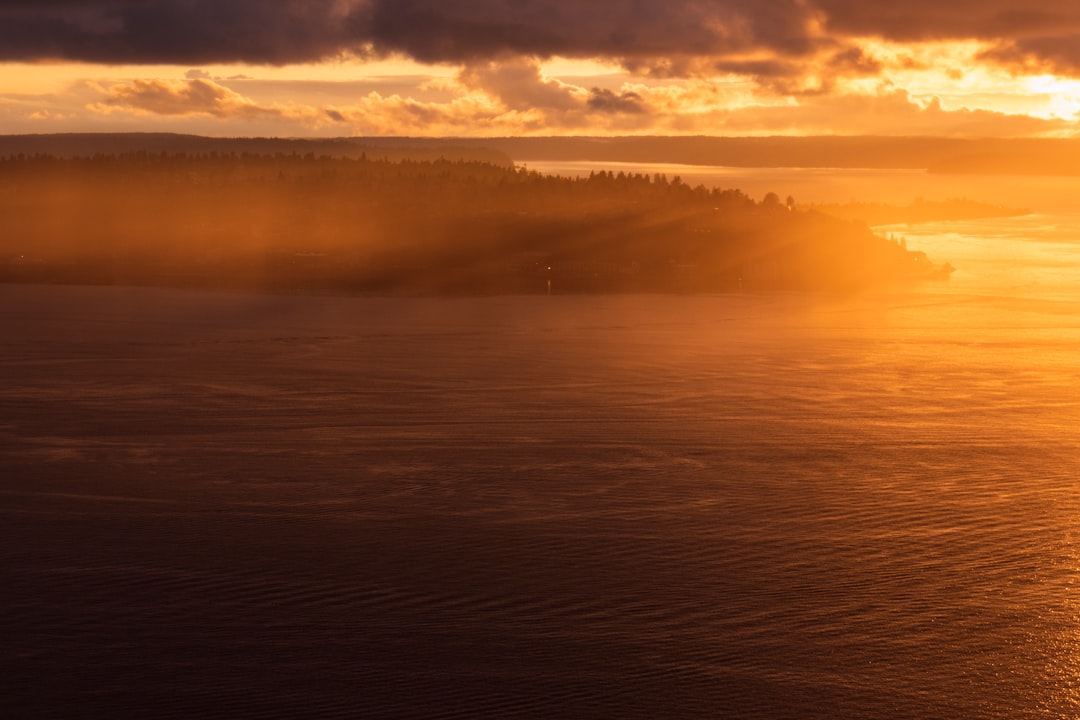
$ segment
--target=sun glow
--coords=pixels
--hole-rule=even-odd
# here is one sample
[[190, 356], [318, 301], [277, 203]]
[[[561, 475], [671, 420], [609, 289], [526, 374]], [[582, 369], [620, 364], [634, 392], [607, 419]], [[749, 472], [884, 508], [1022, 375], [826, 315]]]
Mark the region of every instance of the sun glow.
[[1049, 75], [1026, 78], [1024, 84], [1032, 95], [1046, 97], [1046, 116], [1064, 119], [1075, 119], [1080, 112], [1080, 80], [1062, 78]]
[[994, 46], [980, 41], [897, 43], [862, 37], [855, 42], [865, 55], [882, 64], [882, 70], [878, 76], [848, 80], [844, 85], [858, 92], [871, 93], [883, 86], [901, 88], [923, 106], [936, 101], [943, 110], [980, 110], [1045, 119], [1075, 119], [1080, 109], [1080, 81], [1049, 75], [1029, 76], [988, 60], [988, 53]]

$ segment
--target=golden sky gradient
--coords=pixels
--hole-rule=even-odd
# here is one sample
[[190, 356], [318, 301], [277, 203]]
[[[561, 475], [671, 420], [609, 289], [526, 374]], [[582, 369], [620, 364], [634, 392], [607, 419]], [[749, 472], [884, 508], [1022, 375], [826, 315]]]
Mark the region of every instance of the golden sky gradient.
[[717, 135], [812, 135], [1073, 136], [1080, 130], [1080, 6], [1046, 0], [859, 2], [852, 0], [597, 0], [588, 4], [573, 0], [303, 0], [14, 0], [0, 8], [0, 133], [170, 131], [222, 136], [312, 136], [389, 135], [440, 136], [692, 134]]

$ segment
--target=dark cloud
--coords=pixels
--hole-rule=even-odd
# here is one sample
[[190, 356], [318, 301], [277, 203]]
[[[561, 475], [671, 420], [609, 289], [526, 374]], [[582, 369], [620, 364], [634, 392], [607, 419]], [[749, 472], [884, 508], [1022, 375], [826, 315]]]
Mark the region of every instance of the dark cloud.
[[1080, 5], [1062, 0], [905, 0], [901, 2], [868, 2], [864, 0], [813, 0], [824, 14], [829, 30], [843, 34], [874, 35], [902, 41], [969, 38], [991, 41], [1008, 41], [1020, 38], [1080, 30]]
[[523, 56], [603, 57], [656, 74], [689, 73], [713, 63], [733, 67], [750, 62], [744, 69], [764, 75], [786, 73], [804, 58], [836, 56], [835, 71], [872, 72], [872, 61], [851, 54], [850, 36], [870, 36], [901, 41], [972, 38], [987, 41], [996, 48], [987, 56], [1009, 62], [1044, 63], [1061, 68], [1080, 68], [1080, 4], [1058, 0], [905, 0], [901, 2], [868, 2], [864, 0], [493, 0], [95, 0], [9, 0], [0, 4], [0, 60], [55, 58], [98, 62], [199, 64], [230, 61], [278, 64], [317, 60], [346, 53], [380, 56], [402, 54], [427, 62], [474, 63]]
[[882, 62], [868, 56], [860, 48], [850, 48], [832, 56], [827, 64], [831, 69], [847, 74], [870, 75], [877, 75], [883, 68]]
[[653, 56], [704, 56], [744, 51], [765, 47], [789, 54], [808, 53], [818, 42], [806, 35], [806, 7], [797, 0], [773, 0], [765, 4], [743, 0], [607, 0], [584, 2], [577, 0], [469, 0], [453, 2], [442, 0], [374, 0], [369, 7], [369, 36], [379, 50], [401, 52], [424, 61], [458, 61], [464, 59], [497, 57], [508, 54], [555, 55], [578, 57], [646, 58]]
[[814, 0], [824, 14], [827, 30], [838, 35], [872, 35], [902, 42], [912, 41], [973, 39], [990, 43], [993, 47], [983, 57], [1001, 62], [1038, 66], [1063, 72], [1080, 73], [1080, 3], [1055, 0], [907, 0], [903, 2], [867, 2], [863, 0]]
[[587, 3], [576, 0], [222, 0], [55, 0], [45, 2], [17, 0], [0, 4], [0, 57], [7, 59], [58, 58], [105, 62], [163, 62], [193, 64], [232, 61], [283, 63], [323, 58], [345, 52], [402, 53], [423, 61], [463, 62], [517, 55], [630, 58], [657, 56], [707, 56], [767, 47], [786, 54], [808, 53], [818, 42], [805, 33], [807, 7], [799, 0], [772, 0], [766, 4], [739, 0], [595, 0]]
[[796, 64], [787, 60], [771, 59], [749, 60], [735, 59], [737, 60], [718, 60], [714, 65], [715, 70], [726, 73], [745, 75], [750, 75], [770, 81], [787, 77], [798, 74], [798, 68]]
[[647, 108], [641, 95], [635, 92], [625, 92], [617, 93], [609, 89], [592, 88], [587, 104], [590, 110], [606, 113], [618, 113], [641, 114], [646, 112]]
[[1073, 74], [1080, 73], [1080, 31], [1075, 34], [1026, 38], [998, 46], [984, 53], [983, 58], [1006, 64], [1037, 70]]
[[195, 64], [236, 61], [279, 64], [323, 58], [349, 49], [356, 43], [349, 35], [350, 15], [357, 8], [339, 0], [51, 0], [47, 2], [16, 0], [0, 4], [0, 60], [61, 59], [116, 63], [162, 63]]

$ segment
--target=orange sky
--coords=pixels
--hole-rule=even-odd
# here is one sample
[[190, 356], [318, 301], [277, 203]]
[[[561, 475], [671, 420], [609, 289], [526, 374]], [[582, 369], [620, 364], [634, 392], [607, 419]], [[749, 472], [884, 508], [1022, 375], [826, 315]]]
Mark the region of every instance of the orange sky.
[[1048, 0], [875, 3], [850, 0], [667, 0], [597, 0], [588, 4], [567, 0], [221, 0], [16, 0], [0, 8], [0, 132], [169, 131], [231, 136], [667, 134], [767, 135], [864, 134], [974, 136], [1075, 135], [1080, 126], [1080, 12]]

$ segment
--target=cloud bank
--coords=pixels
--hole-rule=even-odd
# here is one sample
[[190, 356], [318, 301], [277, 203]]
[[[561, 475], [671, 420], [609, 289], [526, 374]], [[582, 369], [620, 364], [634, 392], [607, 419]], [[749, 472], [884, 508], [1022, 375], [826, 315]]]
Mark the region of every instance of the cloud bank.
[[[988, 135], [1071, 134], [1080, 126], [1080, 81], [1060, 82], [1080, 75], [1080, 5], [1052, 0], [912, 0], [891, 3], [856, 0], [276, 0], [8, 0], [0, 4], [0, 61], [29, 63], [41, 61], [84, 62], [101, 69], [121, 64], [126, 75], [83, 76], [84, 84], [39, 91], [25, 84], [0, 96], [0, 126], [7, 132], [47, 124], [51, 130], [76, 117], [95, 124], [145, 122], [154, 126], [214, 133], [483, 135], [574, 134], [886, 134]], [[408, 57], [417, 76], [369, 77], [362, 72], [342, 83], [319, 76], [325, 67], [400, 67]], [[311, 81], [280, 74], [299, 63], [316, 63]], [[550, 67], [586, 60], [595, 73], [551, 72]], [[239, 120], [244, 130], [224, 129]]]
[[862, 56], [850, 39], [866, 37], [897, 41], [978, 40], [988, 45], [987, 60], [1080, 74], [1080, 5], [1054, 0], [908, 0], [891, 3], [854, 0], [564, 0], [154, 0], [9, 0], [0, 7], [0, 60], [56, 59], [133, 64], [194, 64], [223, 63], [286, 64], [349, 55], [368, 56], [405, 55], [423, 62], [474, 63], [518, 56], [610, 59], [634, 70], [682, 76], [719, 68], [772, 78], [798, 73], [800, 59], [826, 57], [837, 72], [873, 72], [874, 59]]
[[[1069, 132], [1070, 122], [980, 110], [945, 110], [936, 98], [921, 102], [904, 90], [884, 84], [871, 93], [804, 96], [799, 103], [742, 104], [736, 95], [704, 80], [664, 86], [628, 82], [618, 89], [579, 86], [545, 77], [538, 64], [522, 61], [508, 64], [486, 63], [464, 69], [460, 76], [462, 91], [444, 99], [419, 100], [410, 96], [373, 90], [356, 98], [325, 104], [283, 103], [254, 98], [229, 87], [229, 81], [201, 77], [194, 71], [184, 80], [139, 80], [98, 88], [104, 98], [89, 107], [98, 114], [166, 118], [193, 118], [225, 124], [239, 120], [251, 125], [270, 120], [295, 129], [295, 134], [424, 135], [488, 136], [550, 134], [553, 129], [570, 134], [854, 134], [968, 136], [1022, 136]], [[239, 83], [257, 90], [259, 84]]]
[[261, 107], [249, 99], [208, 79], [197, 78], [184, 81], [150, 80], [136, 80], [126, 85], [116, 85], [108, 90], [100, 109], [106, 112], [113, 108], [123, 109], [160, 115], [193, 115], [204, 114], [219, 118], [251, 118], [263, 115], [284, 115], [280, 109]]

